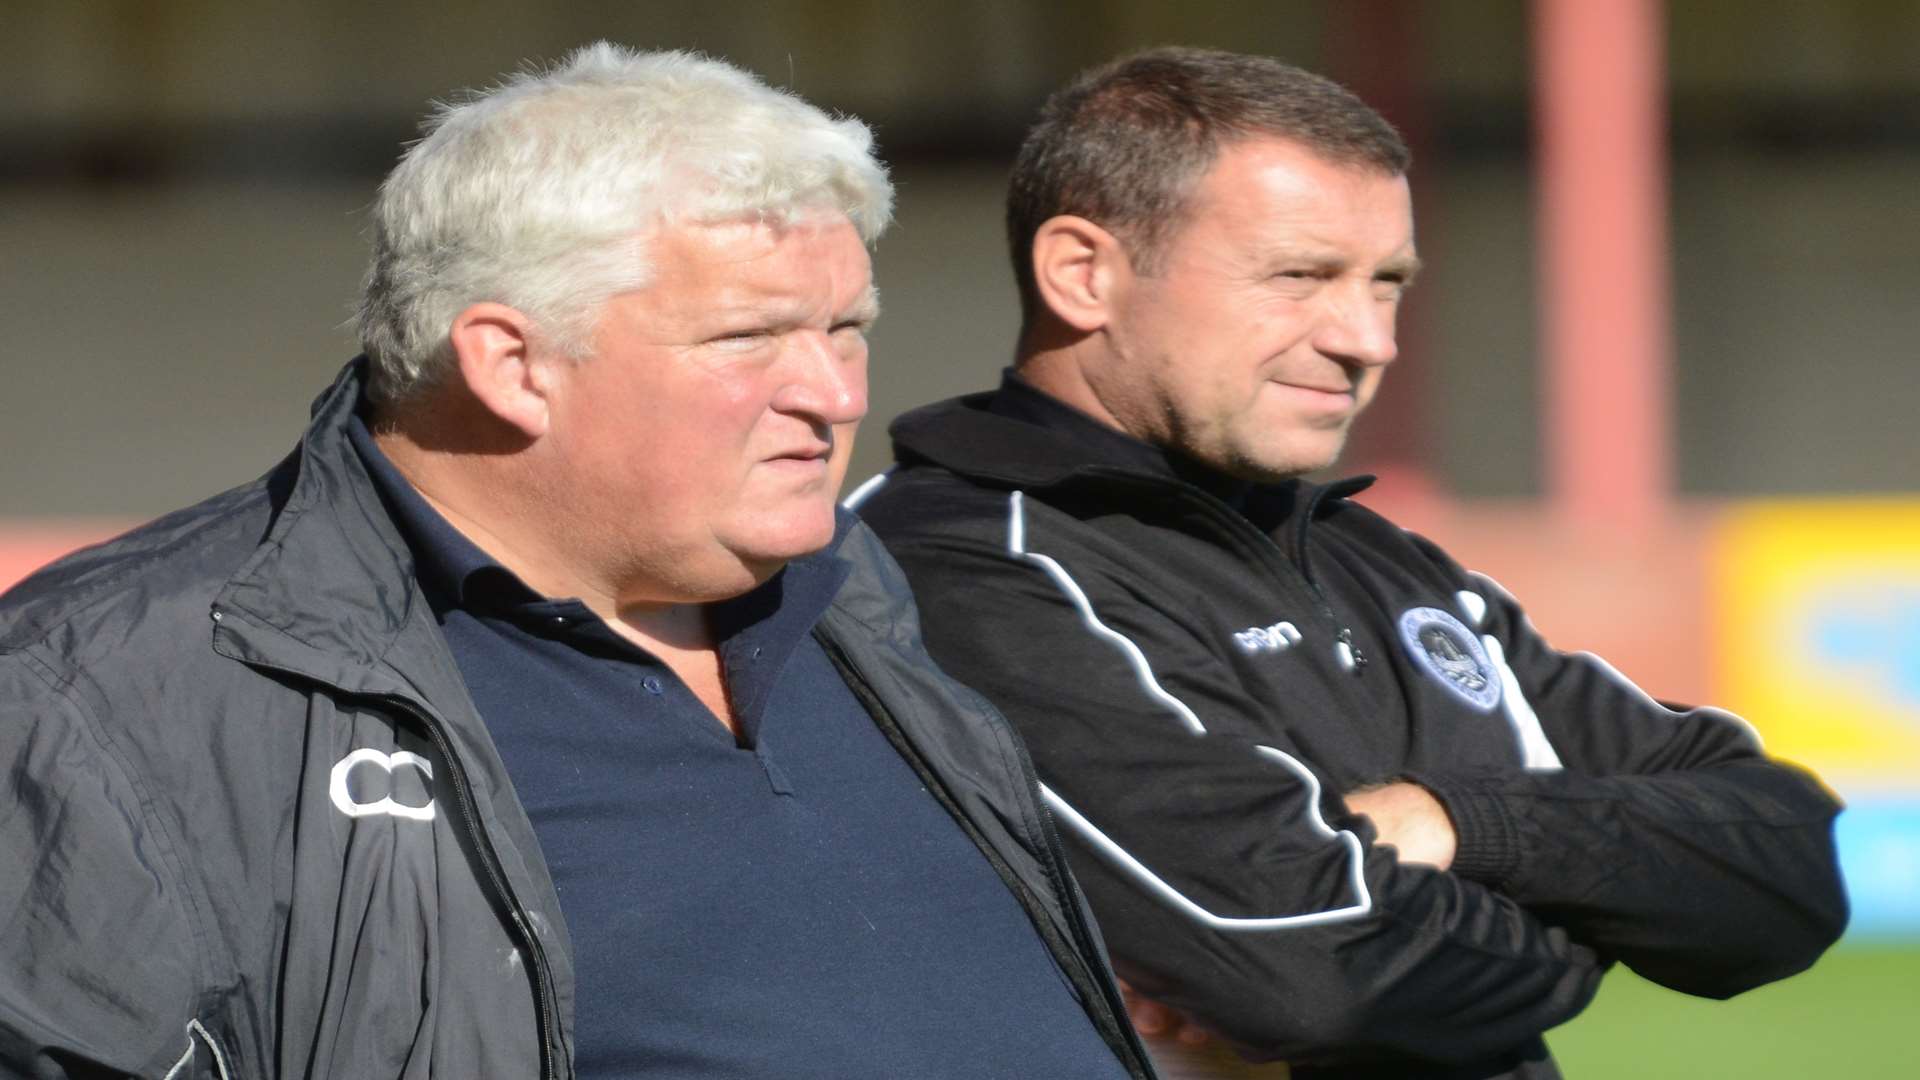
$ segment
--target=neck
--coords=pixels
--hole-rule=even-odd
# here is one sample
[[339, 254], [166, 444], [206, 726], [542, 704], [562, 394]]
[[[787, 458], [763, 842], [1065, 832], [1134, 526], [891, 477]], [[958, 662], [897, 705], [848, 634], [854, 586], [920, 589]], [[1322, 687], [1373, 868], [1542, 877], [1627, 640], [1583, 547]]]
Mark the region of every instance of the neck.
[[513, 496], [530, 488], [519, 480], [513, 456], [470, 455], [431, 449], [401, 428], [376, 433], [376, 443], [415, 490], [458, 532], [544, 597], [577, 597], [615, 633], [653, 655], [675, 673], [737, 739], [740, 731], [729, 701], [705, 604], [625, 600], [613, 584], [579, 573], [538, 529], [524, 529], [519, 522], [547, 522], [552, 515], [532, 501]]
[[520, 523], [544, 521], [547, 517], [520, 495], [527, 488], [514, 473], [520, 472], [513, 457], [440, 449], [405, 428], [379, 431], [375, 435], [376, 444], [408, 482], [455, 530], [546, 597], [580, 597], [594, 612], [609, 616], [615, 609], [611, 593], [574, 573], [538, 534], [525, 529]]
[[1022, 347], [1016, 358], [1016, 372], [1031, 386], [1074, 408], [1106, 426], [1127, 434], [1133, 434], [1116, 417], [1086, 377], [1086, 372], [1102, 358], [1094, 354], [1100, 348], [1098, 335], [1051, 335], [1031, 331], [1022, 341]]

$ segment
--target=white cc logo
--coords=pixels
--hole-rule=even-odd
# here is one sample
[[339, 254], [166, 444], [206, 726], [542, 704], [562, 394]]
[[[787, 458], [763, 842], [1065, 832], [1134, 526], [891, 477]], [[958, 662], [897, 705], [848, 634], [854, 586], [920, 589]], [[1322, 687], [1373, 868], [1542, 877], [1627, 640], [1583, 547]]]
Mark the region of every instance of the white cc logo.
[[418, 770], [424, 779], [421, 787], [430, 792], [433, 774], [431, 764], [425, 757], [406, 751], [400, 751], [389, 754], [373, 748], [362, 748], [352, 752], [338, 762], [331, 770], [329, 791], [332, 802], [340, 811], [350, 817], [374, 816], [383, 814], [418, 821], [431, 821], [435, 815], [434, 801], [430, 798], [424, 805], [412, 806], [396, 802], [390, 794], [372, 802], [358, 802], [349, 790], [347, 780], [352, 769], [363, 763], [377, 764], [392, 777], [401, 766], [408, 766]]

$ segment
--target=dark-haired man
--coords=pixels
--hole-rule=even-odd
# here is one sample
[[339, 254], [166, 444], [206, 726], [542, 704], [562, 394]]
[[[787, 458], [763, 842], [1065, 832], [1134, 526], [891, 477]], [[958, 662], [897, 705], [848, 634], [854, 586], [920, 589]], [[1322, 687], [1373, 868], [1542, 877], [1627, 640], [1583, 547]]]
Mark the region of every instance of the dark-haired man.
[[1013, 368], [998, 390], [911, 412], [892, 427], [898, 467], [859, 507], [906, 568], [927, 613], [928, 644], [939, 662], [1000, 706], [1023, 732], [1123, 975], [1141, 992], [1194, 1017], [1254, 1058], [1295, 1062], [1294, 1076], [1540, 1077], [1557, 1075], [1540, 1033], [1580, 1012], [1614, 960], [1681, 991], [1722, 997], [1802, 969], [1840, 933], [1847, 912], [1829, 832], [1837, 804], [1810, 775], [1764, 757], [1746, 726], [1724, 714], [1663, 708], [1598, 661], [1549, 649], [1511, 598], [1434, 547], [1347, 500], [1365, 481], [1315, 485], [1299, 478], [1332, 463], [1395, 355], [1395, 309], [1417, 270], [1404, 144], [1384, 120], [1336, 84], [1265, 58], [1163, 48], [1091, 72], [1048, 100], [1014, 167], [1007, 221], [1025, 317]]

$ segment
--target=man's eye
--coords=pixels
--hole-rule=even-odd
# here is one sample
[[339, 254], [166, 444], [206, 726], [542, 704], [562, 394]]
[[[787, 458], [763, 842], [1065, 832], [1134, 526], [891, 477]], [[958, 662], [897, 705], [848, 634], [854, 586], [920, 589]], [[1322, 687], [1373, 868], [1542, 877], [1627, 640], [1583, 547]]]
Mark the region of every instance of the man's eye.
[[755, 347], [765, 342], [769, 336], [768, 330], [743, 330], [720, 335], [709, 340], [709, 344], [719, 349], [731, 351], [744, 351]]
[[1274, 279], [1290, 287], [1300, 288], [1315, 285], [1329, 280], [1332, 275], [1326, 270], [1310, 267], [1285, 268], [1274, 273]]

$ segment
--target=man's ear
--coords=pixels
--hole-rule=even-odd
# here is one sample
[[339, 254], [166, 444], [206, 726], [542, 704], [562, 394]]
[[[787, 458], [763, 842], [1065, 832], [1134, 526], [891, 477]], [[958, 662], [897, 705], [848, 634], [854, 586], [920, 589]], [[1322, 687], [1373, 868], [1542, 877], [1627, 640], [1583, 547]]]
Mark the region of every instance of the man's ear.
[[1031, 251], [1035, 283], [1040, 298], [1056, 319], [1085, 334], [1095, 331], [1109, 323], [1117, 278], [1129, 270], [1124, 249], [1112, 233], [1090, 220], [1074, 215], [1061, 215], [1046, 220], [1037, 228]]
[[532, 359], [529, 333], [532, 321], [517, 309], [493, 302], [480, 302], [467, 307], [456, 316], [450, 328], [450, 338], [461, 379], [471, 394], [484, 408], [531, 439], [545, 435], [550, 419], [544, 374]]

